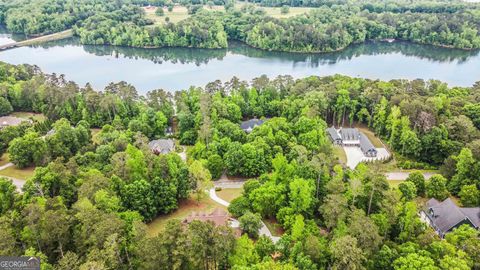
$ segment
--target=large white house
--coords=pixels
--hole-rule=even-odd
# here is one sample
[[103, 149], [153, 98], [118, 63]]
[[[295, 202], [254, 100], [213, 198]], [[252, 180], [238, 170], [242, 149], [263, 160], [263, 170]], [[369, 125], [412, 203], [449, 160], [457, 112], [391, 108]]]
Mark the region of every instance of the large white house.
[[327, 128], [327, 132], [330, 138], [334, 144], [344, 146], [358, 146], [366, 157], [377, 157], [377, 150], [370, 141], [367, 136], [355, 128], [342, 128], [336, 129], [333, 127]]

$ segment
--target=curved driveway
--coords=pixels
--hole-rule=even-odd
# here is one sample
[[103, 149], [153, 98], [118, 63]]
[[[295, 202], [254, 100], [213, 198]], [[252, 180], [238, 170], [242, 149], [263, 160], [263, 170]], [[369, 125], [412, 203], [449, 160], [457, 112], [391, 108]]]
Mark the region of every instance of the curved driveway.
[[[268, 228], [263, 221], [261, 222], [262, 226], [259, 231], [259, 235], [264, 235], [268, 237], [275, 243], [281, 238], [279, 237], [273, 236], [271, 232], [270, 232]], [[218, 197], [216, 194], [215, 188], [211, 188], [209, 191], [210, 198], [216, 202], [224, 206], [228, 207], [230, 203]]]

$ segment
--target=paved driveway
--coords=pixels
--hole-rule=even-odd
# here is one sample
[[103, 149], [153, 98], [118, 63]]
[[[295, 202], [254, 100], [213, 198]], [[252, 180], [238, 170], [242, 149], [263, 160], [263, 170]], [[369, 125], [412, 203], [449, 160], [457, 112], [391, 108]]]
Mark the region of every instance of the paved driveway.
[[363, 153], [359, 147], [353, 146], [343, 146], [343, 148], [346, 154], [347, 160], [347, 166], [352, 169], [356, 169], [355, 168], [360, 162], [365, 161], [379, 160], [388, 158], [390, 154], [385, 148], [376, 148], [377, 150], [377, 157], [373, 158], [369, 157], [365, 157]]
[[[279, 237], [273, 236], [271, 232], [270, 232], [268, 228], [263, 221], [261, 222], [262, 226], [259, 231], [259, 235], [264, 235], [268, 237], [275, 243], [281, 238]], [[211, 199], [220, 204], [224, 206], [228, 207], [230, 203], [222, 199], [216, 195], [216, 193], [215, 188], [211, 188], [209, 191], [209, 195]]]

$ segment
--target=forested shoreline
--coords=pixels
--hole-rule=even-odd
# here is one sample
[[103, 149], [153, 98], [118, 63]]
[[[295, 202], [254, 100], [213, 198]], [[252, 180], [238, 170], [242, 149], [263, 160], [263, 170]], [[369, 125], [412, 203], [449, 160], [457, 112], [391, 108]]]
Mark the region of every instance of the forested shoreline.
[[[0, 179], [0, 254], [38, 256], [42, 258], [42, 269], [74, 270], [99, 269], [388, 269], [400, 270], [421, 269], [480, 269], [479, 231], [466, 224], [448, 234], [444, 241], [419, 219], [418, 213], [427, 198], [445, 199], [450, 196], [466, 207], [478, 207], [480, 195], [480, 83], [467, 87], [449, 87], [440, 81], [406, 80], [380, 81], [343, 76], [311, 77], [296, 79], [286, 75], [273, 78], [261, 76], [248, 83], [235, 78], [226, 82], [214, 81], [203, 87], [195, 87], [175, 92], [156, 89], [142, 96], [127, 82], [110, 83], [103, 91], [96, 91], [88, 85], [81, 87], [61, 76], [45, 74], [33, 66], [0, 63], [0, 113], [6, 115], [13, 111], [30, 111], [44, 114], [47, 119], [0, 130], [0, 147], [17, 166], [37, 166], [20, 194], [9, 179]], [[368, 127], [390, 147], [400, 167], [408, 169], [438, 168], [440, 172], [427, 181], [419, 171], [413, 174], [397, 188], [391, 188], [378, 164], [361, 164], [354, 170], [345, 168], [336, 156], [324, 129], [332, 125], [349, 127], [355, 123]], [[191, 196], [200, 200], [211, 183], [223, 173], [247, 177], [241, 196], [233, 200], [228, 211], [241, 221], [244, 235], [237, 238], [231, 228], [198, 221], [185, 225], [173, 219], [158, 236], [147, 236], [146, 224], [154, 218], [175, 211], [180, 202]], [[176, 153], [155, 155], [148, 147], [149, 140], [166, 137], [165, 129], [175, 123], [177, 128], [175, 138], [188, 148], [186, 162]], [[277, 243], [255, 232], [260, 218], [276, 220], [285, 232]], [[267, 121], [248, 134], [240, 128], [241, 120], [262, 118]], [[92, 127], [102, 128], [94, 138], [91, 132]]]
[[[480, 49], [480, 7], [475, 4], [444, 2], [443, 8], [429, 2], [420, 2], [416, 8], [407, 3], [399, 3], [400, 7], [395, 8], [386, 4], [382, 7], [379, 3], [374, 1], [368, 4], [323, 4], [307, 13], [281, 19], [270, 17], [261, 8], [251, 5], [235, 8], [229, 3], [217, 3], [225, 5], [225, 11], [211, 11], [200, 7], [200, 3], [188, 2], [182, 3], [193, 7], [191, 16], [177, 23], [168, 22], [155, 24], [145, 16], [145, 11], [138, 5], [151, 4], [146, 2], [117, 1], [115, 5], [106, 3], [99, 4], [92, 0], [83, 0], [81, 5], [75, 6], [71, 1], [53, 4], [52, 0], [38, 0], [28, 4], [4, 4], [0, 12], [0, 19], [11, 32], [30, 34], [43, 34], [60, 31], [73, 27], [83, 44], [105, 44], [136, 47], [168, 47], [227, 48], [229, 39], [241, 41], [251, 46], [265, 50], [299, 52], [329, 52], [344, 49], [350, 45], [368, 40], [398, 39], [419, 43], [452, 48], [471, 49]], [[160, 7], [173, 3], [150, 2]]]

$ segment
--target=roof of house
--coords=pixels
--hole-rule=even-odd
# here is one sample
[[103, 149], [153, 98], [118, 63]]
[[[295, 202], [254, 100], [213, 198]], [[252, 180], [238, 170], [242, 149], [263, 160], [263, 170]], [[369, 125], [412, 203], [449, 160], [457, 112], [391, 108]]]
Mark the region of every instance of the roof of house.
[[227, 212], [221, 209], [217, 208], [216, 208], [209, 214], [202, 212], [195, 213], [195, 212], [191, 214], [186, 218], [185, 217], [184, 223], [190, 223], [195, 220], [201, 221], [204, 222], [209, 221], [213, 222], [216, 226], [227, 225], [229, 220], [229, 216]]
[[354, 128], [341, 128], [339, 131], [343, 140], [350, 140], [348, 141], [355, 140], [359, 140], [360, 133], [359, 133], [358, 129]]
[[159, 140], [154, 140], [150, 142], [149, 143], [149, 148], [154, 152], [157, 154], [166, 154], [174, 150], [174, 145], [175, 147], [174, 141], [170, 139], [157, 139]]
[[463, 208], [459, 207], [449, 198], [445, 199], [442, 203], [435, 199], [431, 199], [426, 203], [427, 208], [425, 212], [437, 229], [443, 233], [447, 232], [463, 221], [467, 220], [476, 228], [480, 227], [480, 207], [472, 208]]
[[29, 120], [12, 116], [4, 116], [0, 117], [0, 125], [5, 126], [15, 126], [20, 124], [20, 123], [29, 121]]
[[341, 139], [340, 135], [334, 127], [329, 127], [331, 128], [327, 128], [327, 131], [330, 136], [332, 140], [342, 140], [342, 137]]
[[254, 129], [253, 128], [262, 124], [267, 120], [264, 120], [255, 118], [253, 119], [247, 120], [242, 122], [240, 126], [242, 130], [246, 131], [250, 131]]
[[366, 135], [361, 132], [360, 133], [360, 147], [362, 151], [375, 150], [376, 152], [376, 149], [372, 143], [371, 142]]

